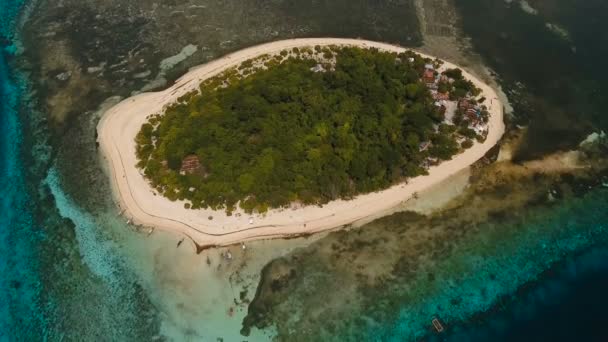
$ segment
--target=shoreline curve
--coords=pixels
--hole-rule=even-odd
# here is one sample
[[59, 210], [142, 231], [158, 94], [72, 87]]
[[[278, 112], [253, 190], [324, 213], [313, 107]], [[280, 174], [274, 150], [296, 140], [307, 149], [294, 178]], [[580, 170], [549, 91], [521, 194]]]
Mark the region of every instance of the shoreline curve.
[[149, 114], [161, 113], [165, 106], [175, 101], [178, 97], [198, 88], [201, 82], [249, 59], [265, 54], [271, 54], [295, 47], [336, 45], [378, 49], [391, 52], [413, 51], [423, 57], [436, 58], [415, 50], [384, 43], [357, 39], [319, 38], [300, 38], [271, 42], [243, 49], [191, 69], [170, 87], [162, 91], [135, 95], [122, 101], [106, 111], [97, 126], [98, 140], [102, 157], [106, 162], [112, 186], [112, 192], [123, 215], [134, 224], [183, 234], [193, 241], [198, 252], [204, 248], [230, 245], [258, 239], [291, 238], [341, 228], [381, 212], [387, 211], [433, 185], [442, 181], [479, 160], [498, 142], [504, 133], [503, 106], [495, 90], [459, 66], [444, 60], [443, 68], [461, 68], [464, 76], [482, 90], [482, 96], [491, 100], [487, 139], [482, 143], [476, 142], [473, 146], [449, 160], [428, 169], [429, 174], [412, 178], [408, 182], [394, 185], [384, 190], [360, 195], [350, 200], [334, 200], [322, 206], [307, 206], [297, 209], [285, 208], [269, 210], [266, 214], [246, 214], [239, 208], [230, 217], [222, 210], [201, 209], [195, 210], [184, 208], [183, 201], [172, 201], [155, 192], [136, 166], [135, 145], [134, 138]]

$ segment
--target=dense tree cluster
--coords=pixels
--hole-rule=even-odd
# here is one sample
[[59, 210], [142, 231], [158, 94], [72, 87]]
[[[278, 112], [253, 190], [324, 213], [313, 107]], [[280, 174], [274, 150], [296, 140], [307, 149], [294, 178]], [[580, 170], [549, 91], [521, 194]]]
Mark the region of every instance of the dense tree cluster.
[[442, 93], [449, 93], [450, 100], [457, 100], [465, 97], [469, 95], [476, 96], [480, 94], [481, 90], [475, 87], [475, 86], [471, 81], [466, 79], [463, 75], [461, 69], [447, 69], [442, 74], [450, 81], [442, 80], [438, 83], [438, 91]]
[[[351, 47], [320, 48], [321, 55], [334, 61], [318, 73], [319, 60], [294, 49], [290, 55], [284, 54], [267, 62], [266, 67], [249, 73], [252, 62], [203, 83], [200, 92], [189, 94], [167, 108], [164, 115], [152, 115], [136, 137], [139, 166], [156, 189], [171, 200], [186, 199], [192, 208], [209, 207], [216, 209], [223, 208], [230, 212], [238, 205], [249, 212], [284, 206], [296, 201], [306, 204], [322, 204], [337, 198], [348, 198], [357, 194], [383, 189], [398, 181], [425, 173], [423, 162], [430, 157], [440, 160], [449, 159], [461, 149], [454, 136], [457, 127], [441, 124], [444, 115], [435, 105], [428, 89], [420, 80], [426, 60], [411, 52], [399, 54]], [[197, 155], [202, 167], [195, 172], [180, 172], [184, 157]], [[431, 148], [420, 148], [428, 142]]]

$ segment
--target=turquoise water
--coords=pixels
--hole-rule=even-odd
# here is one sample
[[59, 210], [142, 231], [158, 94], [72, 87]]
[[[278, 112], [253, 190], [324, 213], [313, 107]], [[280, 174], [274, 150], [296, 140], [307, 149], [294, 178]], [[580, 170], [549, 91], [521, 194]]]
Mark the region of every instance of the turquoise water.
[[[433, 221], [447, 221], [446, 225], [437, 222], [437, 229], [444, 229], [444, 235], [437, 240], [421, 232], [431, 227], [424, 226], [408, 234], [408, 216], [398, 216], [361, 229], [379, 230], [386, 229], [389, 233], [375, 236], [381, 243], [358, 244], [358, 252], [366, 256], [370, 268], [382, 268], [382, 258], [389, 260], [395, 248], [416, 251], [407, 255], [402, 266], [390, 264], [391, 276], [379, 286], [365, 287], [364, 283], [356, 290], [338, 285], [350, 281], [361, 265], [348, 247], [346, 259], [355, 259], [354, 264], [330, 261], [340, 259], [332, 251], [332, 245], [350, 244], [337, 233], [328, 243], [301, 250], [282, 262], [296, 270], [297, 278], [284, 290], [285, 298], [276, 303], [271, 300], [254, 305], [264, 316], [268, 307], [272, 307], [271, 322], [278, 322], [281, 339], [343, 341], [412, 341], [424, 339], [459, 341], [512, 340], [531, 340], [519, 326], [540, 321], [536, 337], [552, 331], [546, 327], [551, 318], [542, 308], [548, 307], [562, 314], [561, 320], [570, 322], [560, 326], [571, 334], [554, 334], [550, 340], [568, 341], [567, 335], [590, 336], [575, 332], [581, 326], [592, 332], [596, 322], [608, 320], [604, 305], [607, 299], [602, 289], [589, 293], [583, 289], [603, 283], [596, 280], [608, 277], [608, 255], [605, 251], [591, 252], [608, 246], [608, 189], [599, 187], [580, 197], [547, 205], [536, 205], [530, 209], [511, 210], [485, 222], [468, 223], [463, 221], [449, 222], [449, 216], [440, 216]], [[436, 335], [429, 325], [434, 316], [439, 317], [447, 328], [447, 333]], [[565, 303], [568, 297], [575, 298], [572, 302], [595, 303], [595, 307], [584, 309]], [[448, 235], [447, 230], [467, 230], [466, 236]], [[288, 315], [296, 310], [301, 320], [291, 320]], [[376, 232], [358, 235], [361, 239]], [[299, 308], [315, 308], [313, 312]], [[476, 228], [463, 229], [466, 224]]]
[[[60, 177], [53, 168], [44, 180], [31, 178], [26, 171], [31, 153], [24, 149], [26, 133], [19, 114], [27, 111], [27, 85], [25, 77], [10, 67], [18, 56], [18, 43], [14, 35], [22, 2], [2, 0], [0, 4], [0, 40], [3, 44], [0, 59], [0, 186], [3, 191], [0, 201], [0, 314], [0, 341], [22, 341], [59, 340], [60, 333], [49, 337], [49, 331], [90, 324], [99, 329], [82, 340], [95, 340], [89, 336], [108, 338], [110, 331], [117, 332], [113, 337], [124, 336], [137, 317], [127, 315], [145, 311], [129, 300], [143, 291], [131, 288], [136, 280], [126, 277], [117, 270], [123, 256], [110, 248], [101, 250], [95, 246], [100, 240], [93, 234], [104, 225], [91, 214], [83, 211], [61, 191]], [[538, 216], [528, 216], [518, 230], [526, 233], [503, 238], [504, 244], [485, 244], [481, 240], [469, 245], [483, 246], [484, 250], [455, 250], [453, 259], [443, 261], [442, 268], [448, 270], [466, 265], [468, 270], [459, 281], [428, 296], [416, 306], [410, 306], [400, 312], [399, 319], [367, 332], [367, 340], [400, 340], [405, 337], [421, 337], [425, 331], [408, 323], [414, 321], [427, 323], [430, 316], [439, 312], [448, 325], [448, 333], [442, 336], [428, 335], [429, 339], [454, 341], [565, 340], [604, 340], [605, 332], [592, 330], [606, 322], [606, 295], [602, 292], [608, 285], [607, 275], [608, 253], [604, 250], [608, 217], [608, 192], [598, 188], [582, 198], [561, 205]], [[40, 244], [55, 236], [46, 236], [36, 216], [36, 211], [40, 205], [34, 192], [39, 182], [46, 182], [52, 188], [58, 213], [74, 222], [73, 229], [81, 251], [94, 251], [90, 253], [74, 253], [93, 275], [125, 291], [103, 291], [78, 293], [72, 288], [72, 303], [52, 298], [46, 289]], [[83, 314], [62, 319], [61, 328], [53, 318], [57, 311], [74, 304], [79, 301], [82, 307], [74, 310]], [[150, 340], [141, 332], [131, 332], [129, 340]], [[548, 231], [547, 226], [555, 229], [544, 241], [537, 232]], [[93, 286], [84, 276], [72, 281]], [[451, 302], [454, 297], [463, 298], [456, 307]], [[72, 340], [79, 335], [63, 331]], [[556, 312], [571, 313], [564, 316], [552, 316]], [[488, 280], [494, 273], [499, 275], [494, 282]], [[56, 272], [67, 279], [72, 274]], [[552, 325], [562, 329], [542, 329]], [[149, 331], [150, 327], [142, 325], [142, 331]], [[93, 303], [87, 307], [87, 298]], [[48, 234], [63, 234], [56, 231]]]
[[42, 286], [38, 274], [40, 257], [37, 253], [37, 245], [44, 237], [33, 221], [32, 210], [35, 205], [31, 200], [27, 188], [21, 151], [22, 143], [22, 127], [19, 118], [19, 111], [25, 109], [21, 102], [26, 90], [25, 80], [10, 69], [7, 58], [14, 58], [15, 49], [13, 33], [22, 3], [18, 1], [2, 1], [0, 5], [0, 36], [4, 45], [0, 60], [0, 188], [4, 192], [0, 199], [0, 254], [2, 258], [0, 265], [0, 340], [7, 341], [15, 339], [35, 341], [43, 338], [46, 324], [42, 302]]
[[[520, 291], [515, 301], [501, 306], [479, 322], [473, 321], [456, 325], [451, 328], [444, 340], [451, 341], [538, 341], [608, 341], [608, 333], [605, 329], [608, 301], [605, 291], [608, 286], [608, 248], [598, 247], [575, 257], [566, 260], [546, 274], [542, 281], [532, 284], [529, 289]], [[440, 340], [436, 337], [430, 340]]]
[[[402, 322], [424, 321], [424, 319], [414, 319], [414, 315], [439, 316], [448, 328], [447, 333], [440, 336], [433, 334], [427, 336], [452, 341], [518, 340], [539, 340], [543, 336], [555, 341], [568, 341], [574, 336], [586, 336], [576, 331], [578, 327], [585, 327], [590, 336], [598, 337], [594, 321], [608, 319], [603, 306], [607, 298], [603, 291], [588, 292], [579, 290], [603, 284], [597, 280], [608, 277], [608, 252], [605, 248], [608, 237], [608, 189], [597, 189], [583, 197], [555, 207], [539, 216], [529, 215], [519, 222], [502, 228], [503, 241], [490, 239], [491, 243], [484, 242], [488, 237], [480, 237], [480, 241], [470, 241], [462, 248], [457, 248], [448, 260], [438, 265], [441, 270], [435, 279], [444, 284], [438, 292], [429, 296], [416, 307], [408, 306], [408, 310], [401, 313]], [[399, 340], [400, 336], [416, 336], [415, 326], [396, 322], [386, 331], [372, 333], [383, 336], [382, 340]], [[549, 328], [552, 318], [547, 312], [562, 312], [562, 334], [556, 334], [557, 327]], [[567, 299], [574, 296], [574, 302], [595, 302], [595, 307], [574, 309]], [[449, 269], [458, 271], [461, 275], [442, 278], [442, 273], [450, 273]], [[529, 328], [517, 330], [518, 326], [527, 324]], [[536, 336], [528, 330], [535, 330]]]

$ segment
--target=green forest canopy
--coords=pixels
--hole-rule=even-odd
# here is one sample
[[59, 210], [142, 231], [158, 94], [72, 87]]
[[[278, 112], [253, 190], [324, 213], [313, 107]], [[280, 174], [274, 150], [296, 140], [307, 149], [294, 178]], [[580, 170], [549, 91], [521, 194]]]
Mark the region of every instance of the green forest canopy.
[[[456, 127], [443, 124], [443, 114], [435, 105], [429, 90], [420, 80], [427, 60], [410, 51], [399, 54], [352, 47], [318, 47], [314, 50], [306, 48], [260, 58], [266, 67], [257, 69], [255, 61], [248, 61], [235, 68], [202, 83], [199, 92], [187, 94], [168, 107], [163, 115], [152, 115], [136, 137], [138, 165], [157, 190], [171, 200], [188, 200], [186, 207], [224, 209], [230, 213], [239, 205], [248, 212], [264, 212], [269, 208], [286, 206], [295, 201], [307, 204], [322, 204], [338, 198], [348, 198], [358, 194], [383, 189], [399, 181], [425, 173], [423, 162], [429, 157], [447, 161], [462, 148], [456, 141]], [[193, 172], [180, 172], [184, 157], [197, 155], [201, 166]], [[431, 141], [430, 148], [421, 151], [420, 145]], [[324, 67], [324, 71], [314, 70], [317, 65]]]

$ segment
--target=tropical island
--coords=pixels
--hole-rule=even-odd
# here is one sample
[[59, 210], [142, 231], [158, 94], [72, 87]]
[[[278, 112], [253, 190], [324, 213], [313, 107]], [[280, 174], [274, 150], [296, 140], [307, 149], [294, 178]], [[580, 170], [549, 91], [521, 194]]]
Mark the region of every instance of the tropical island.
[[[436, 71], [443, 63], [408, 51], [400, 53], [358, 47], [333, 45], [295, 48], [245, 61], [239, 65], [203, 82], [199, 89], [180, 97], [162, 113], [151, 116], [136, 136], [138, 164], [155, 189], [170, 200], [183, 200], [186, 208], [226, 209], [229, 214], [239, 207], [250, 213], [265, 213], [270, 208], [286, 207], [296, 203], [304, 205], [320, 205], [339, 198], [349, 199], [359, 194], [383, 189], [412, 177], [426, 174], [429, 166], [448, 159], [473, 145], [473, 139], [483, 141], [486, 137], [471, 128], [477, 120], [486, 124], [490, 114], [481, 106], [471, 119], [464, 117], [463, 106], [456, 110], [456, 104], [466, 101], [475, 108], [481, 90], [464, 78], [460, 69], [449, 69], [440, 73]], [[449, 118], [460, 117], [456, 124], [446, 118], [447, 106], [458, 112], [449, 114]]]
[[178, 231], [190, 237], [200, 245], [222, 245], [254, 239], [288, 236], [336, 228], [389, 209], [478, 160], [497, 142], [503, 132], [502, 107], [493, 89], [453, 64], [406, 49], [386, 44], [360, 40], [325, 39], [297, 39], [270, 43], [242, 50], [193, 70], [163, 92], [141, 94], [123, 101], [106, 112], [98, 127], [101, 150], [109, 162], [117, 199], [131, 221], [141, 225]]

